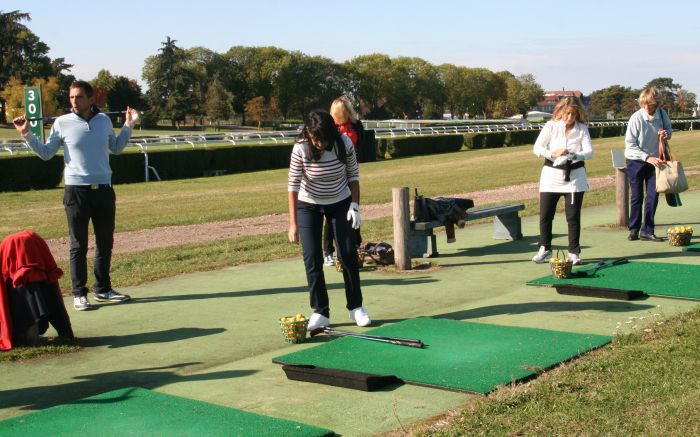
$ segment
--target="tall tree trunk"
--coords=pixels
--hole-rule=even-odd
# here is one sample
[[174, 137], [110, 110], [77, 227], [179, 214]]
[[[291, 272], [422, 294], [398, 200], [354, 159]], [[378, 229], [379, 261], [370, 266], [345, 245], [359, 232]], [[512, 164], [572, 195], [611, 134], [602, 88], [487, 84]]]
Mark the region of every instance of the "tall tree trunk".
[[0, 98], [0, 124], [6, 124], [7, 122], [5, 111], [6, 105], [6, 103], [4, 99]]

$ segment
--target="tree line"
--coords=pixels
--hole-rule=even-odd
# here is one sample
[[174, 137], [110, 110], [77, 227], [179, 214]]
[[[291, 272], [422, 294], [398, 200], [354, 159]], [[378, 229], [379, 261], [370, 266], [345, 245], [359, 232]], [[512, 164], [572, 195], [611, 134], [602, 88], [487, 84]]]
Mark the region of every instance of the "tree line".
[[[136, 80], [102, 70], [90, 81], [96, 88], [98, 105], [113, 111], [123, 110], [127, 105], [144, 109], [143, 125], [154, 125], [160, 120], [169, 120], [173, 125], [186, 120], [221, 121], [240, 116], [242, 123], [301, 118], [311, 108], [328, 108], [332, 100], [343, 94], [354, 97], [364, 119], [410, 118], [441, 118], [446, 111], [458, 116], [496, 118], [525, 113], [542, 98], [543, 90], [531, 74], [517, 76], [507, 71], [494, 72], [484, 68], [470, 68], [450, 64], [434, 65], [418, 57], [390, 57], [384, 54], [367, 54], [339, 64], [328, 58], [274, 47], [254, 47], [234, 46], [222, 53], [202, 47], [180, 48], [175, 39], [167, 37], [155, 54], [145, 59], [141, 76], [148, 88], [144, 94]], [[0, 122], [20, 111], [23, 104], [22, 90], [25, 85], [43, 85], [45, 115], [57, 115], [69, 108], [66, 89], [74, 77], [69, 73], [72, 66], [63, 58], [49, 59], [49, 48], [22, 23], [30, 20], [29, 14], [18, 11], [0, 12], [0, 55], [3, 59], [0, 74]], [[627, 117], [638, 107], [635, 100], [640, 90], [614, 85], [591, 93], [589, 110], [594, 118], [605, 118], [608, 112]], [[671, 79], [661, 77], [649, 82], [663, 89], [667, 107], [674, 115], [685, 114], [694, 106], [696, 97]]]
[[149, 85], [144, 97], [150, 108], [146, 118], [178, 120], [199, 116], [214, 120], [229, 119], [233, 113], [257, 122], [262, 118], [301, 118], [310, 109], [329, 106], [332, 100], [344, 93], [355, 98], [365, 119], [404, 118], [442, 118], [444, 110], [461, 115], [465, 113], [487, 117], [500, 117], [524, 112], [541, 98], [543, 91], [532, 75], [516, 76], [507, 71], [495, 73], [487, 69], [460, 67], [449, 64], [436, 66], [418, 57], [390, 57], [384, 54], [361, 55], [343, 63], [337, 63], [328, 58], [272, 47], [252, 47], [234, 46], [222, 54], [199, 46], [186, 50], [177, 46], [177, 41], [168, 37], [157, 54], [145, 59], [142, 79]]
[[662, 105], [673, 117], [687, 117], [696, 106], [696, 94], [688, 91], [669, 77], [660, 77], [650, 81], [640, 89], [635, 89], [618, 85], [614, 85], [591, 93], [589, 106], [592, 117], [597, 118], [606, 118], [608, 112], [612, 113], [615, 118], [627, 118], [639, 108], [637, 99], [642, 89], [653, 86], [660, 90], [661, 94]]

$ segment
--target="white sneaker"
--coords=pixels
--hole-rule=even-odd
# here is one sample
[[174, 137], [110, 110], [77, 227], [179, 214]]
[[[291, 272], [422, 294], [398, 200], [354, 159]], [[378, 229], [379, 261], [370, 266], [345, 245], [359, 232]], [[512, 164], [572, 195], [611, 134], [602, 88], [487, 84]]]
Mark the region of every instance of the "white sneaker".
[[313, 313], [310, 317], [307, 326], [307, 330], [311, 332], [322, 329], [329, 326], [330, 322], [329, 318], [322, 315], [318, 313]]
[[552, 253], [551, 250], [546, 250], [544, 246], [540, 246], [538, 252], [532, 259], [533, 262], [540, 264], [545, 262], [547, 258], [551, 257]]
[[335, 264], [335, 262], [333, 256], [333, 255], [328, 254], [330, 255], [326, 255], [324, 259], [324, 264], [328, 266], [334, 266]]
[[581, 265], [582, 261], [579, 255], [574, 253], [568, 253], [568, 258], [572, 263], [572, 265]]
[[74, 297], [74, 309], [80, 311], [88, 310], [91, 309], [91, 305], [87, 297], [88, 296], [81, 296], [79, 297]]
[[372, 323], [367, 310], [362, 306], [349, 311], [350, 319], [356, 322], [357, 326], [364, 327], [368, 326]]

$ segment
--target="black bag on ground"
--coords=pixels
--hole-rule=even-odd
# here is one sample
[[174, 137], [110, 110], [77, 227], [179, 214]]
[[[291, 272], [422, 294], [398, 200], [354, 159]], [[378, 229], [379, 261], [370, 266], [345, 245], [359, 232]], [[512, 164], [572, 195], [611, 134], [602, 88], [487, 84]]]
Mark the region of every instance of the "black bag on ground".
[[394, 252], [392, 246], [385, 242], [374, 243], [368, 242], [360, 248], [363, 254], [365, 263], [380, 265], [390, 265], [394, 264]]

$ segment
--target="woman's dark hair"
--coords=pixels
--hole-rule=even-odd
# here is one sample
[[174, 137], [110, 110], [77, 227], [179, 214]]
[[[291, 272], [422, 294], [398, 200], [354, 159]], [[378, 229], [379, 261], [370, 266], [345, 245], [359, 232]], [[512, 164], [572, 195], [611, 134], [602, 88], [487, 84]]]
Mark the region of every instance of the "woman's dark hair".
[[345, 145], [331, 115], [327, 111], [317, 111], [312, 111], [306, 116], [303, 129], [298, 139], [306, 141], [306, 150], [307, 156], [311, 156], [314, 161], [319, 160], [322, 151], [313, 146], [311, 139], [309, 134], [313, 135], [316, 139], [327, 144], [326, 150], [333, 150], [341, 163], [345, 163], [346, 155]]

